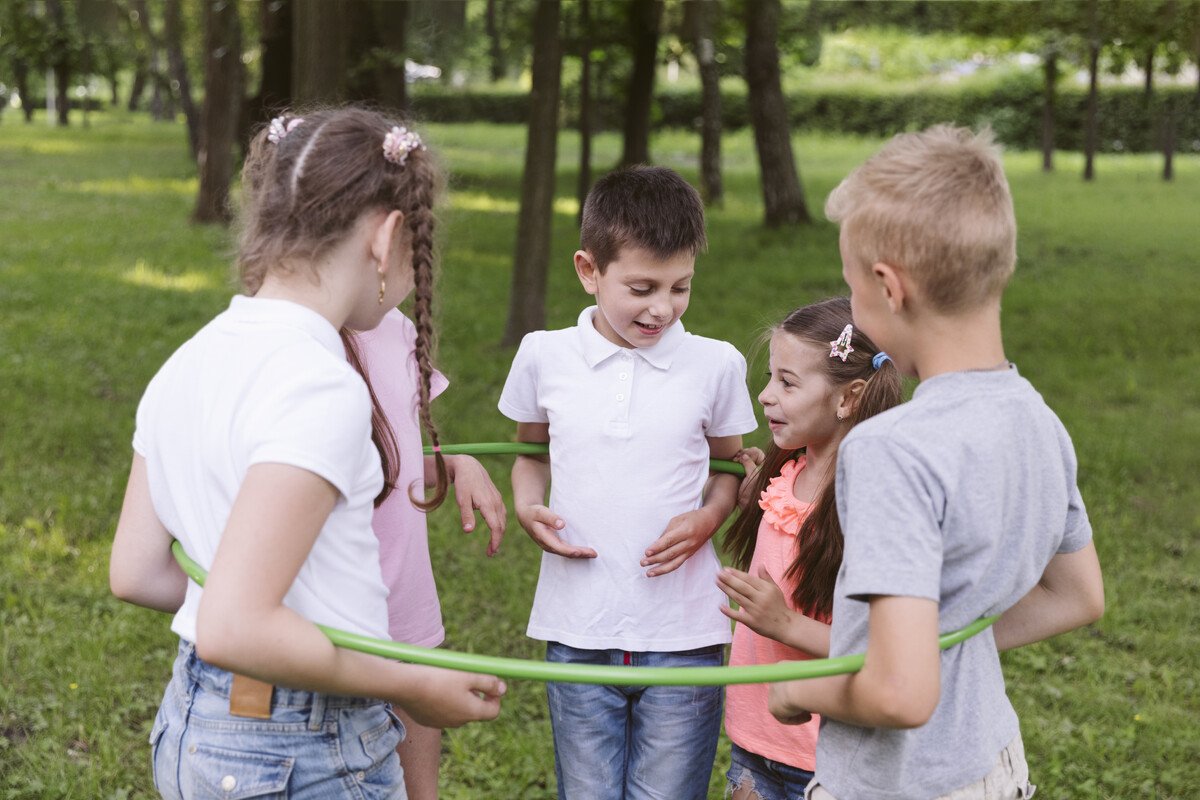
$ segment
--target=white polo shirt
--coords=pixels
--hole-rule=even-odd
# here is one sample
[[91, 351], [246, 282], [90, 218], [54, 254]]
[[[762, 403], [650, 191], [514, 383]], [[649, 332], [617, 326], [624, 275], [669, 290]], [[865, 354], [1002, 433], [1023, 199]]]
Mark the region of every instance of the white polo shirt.
[[594, 306], [583, 311], [575, 328], [526, 334], [515, 357], [498, 405], [502, 413], [517, 422], [549, 423], [551, 475], [550, 508], [564, 519], [563, 540], [595, 549], [596, 559], [571, 559], [544, 553], [527, 635], [580, 648], [670, 652], [730, 642], [730, 624], [718, 609], [727, 602], [714, 580], [720, 566], [710, 541], [673, 573], [648, 579], [640, 563], [646, 548], [663, 533], [671, 517], [700, 507], [703, 487], [709, 475], [707, 438], [744, 434], [757, 428], [745, 380], [745, 360], [731, 344], [687, 333], [677, 321], [652, 348], [624, 348], [605, 339], [593, 326]]
[[[328, 480], [341, 493], [283, 603], [311, 621], [374, 637], [387, 637], [386, 589], [381, 578], [377, 540], [371, 528], [374, 498], [383, 487], [379, 456], [371, 440], [370, 399], [364, 382], [348, 363], [337, 330], [314, 310], [286, 301], [235, 296], [228, 307], [172, 355], [149, 384], [139, 406], [133, 448], [146, 459], [152, 503], [161, 522], [204, 569], [210, 569], [234, 500], [251, 464], [278, 463], [302, 467]], [[172, 622], [172, 630], [193, 643], [201, 588], [189, 581], [185, 601]]]

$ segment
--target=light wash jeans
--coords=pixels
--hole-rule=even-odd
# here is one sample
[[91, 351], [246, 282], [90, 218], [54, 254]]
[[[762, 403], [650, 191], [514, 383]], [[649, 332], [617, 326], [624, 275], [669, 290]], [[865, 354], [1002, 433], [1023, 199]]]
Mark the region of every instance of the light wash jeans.
[[813, 773], [798, 767], [769, 759], [731, 743], [731, 765], [727, 773], [727, 798], [740, 788], [750, 789], [753, 800], [803, 800], [807, 786], [813, 777]]
[[[547, 688], [555, 749], [555, 763], [559, 800], [705, 800], [718, 740], [723, 701], [722, 686], [605, 686], [549, 682]], [[634, 652], [578, 649], [555, 642], [547, 643], [547, 661], [561, 663], [670, 667], [722, 665], [724, 645], [679, 652]]]
[[375, 700], [335, 696], [275, 687], [270, 719], [254, 719], [229, 715], [230, 674], [197, 658], [193, 644], [181, 640], [170, 683], [167, 687], [150, 738], [155, 786], [167, 800], [192, 800], [196, 798], [292, 798], [296, 800], [406, 800], [402, 769], [395, 749], [404, 736], [403, 726], [387, 704]]

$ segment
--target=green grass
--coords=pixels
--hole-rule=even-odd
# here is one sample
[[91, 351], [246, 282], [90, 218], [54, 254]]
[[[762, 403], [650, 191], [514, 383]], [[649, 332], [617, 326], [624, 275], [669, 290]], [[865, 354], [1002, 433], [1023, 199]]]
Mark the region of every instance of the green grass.
[[[0, 579], [0, 798], [121, 798], [153, 796], [145, 742], [175, 647], [165, 616], [118, 603], [106, 591], [107, 552], [128, 467], [134, 408], [146, 383], [167, 355], [229, 301], [229, 234], [187, 224], [196, 185], [182, 130], [121, 115], [94, 115], [92, 129], [61, 131], [6, 115], [0, 125]], [[1200, 706], [1196, 665], [1200, 656], [1200, 492], [1194, 478], [1200, 465], [1200, 272], [1195, 249], [1200, 195], [1200, 158], [1179, 157], [1175, 184], [1162, 184], [1151, 156], [1101, 157], [1095, 184], [1081, 183], [1079, 157], [1060, 153], [1058, 173], [1042, 175], [1036, 154], [1014, 153], [1006, 159], [1021, 225], [1020, 264], [1004, 306], [1008, 353], [1057, 410], [1073, 435], [1106, 579], [1109, 611], [1094, 627], [1004, 656], [1010, 692], [1020, 716], [1035, 780], [1045, 798], [1192, 798], [1200, 785]], [[440, 363], [454, 384], [435, 406], [445, 442], [503, 440], [512, 428], [494, 408], [512, 352], [498, 346], [507, 300], [524, 132], [517, 127], [455, 125], [426, 131], [454, 172], [444, 220]], [[710, 253], [701, 257], [688, 327], [748, 349], [765, 326], [793, 307], [842, 290], [834, 227], [823, 223], [797, 231], [764, 231], [750, 133], [745, 130], [725, 139], [726, 206], [710, 214]], [[542, 648], [523, 634], [540, 552], [516, 529], [496, 559], [484, 559], [482, 537], [463, 537], [449, 508], [432, 515], [431, 538], [451, 648], [536, 659]], [[513, 685], [499, 722], [454, 731], [446, 737], [442, 795], [448, 798], [553, 797], [552, 755], [542, 686]], [[575, 138], [563, 135], [547, 313], [550, 327], [570, 325], [585, 299], [573, 275]], [[795, 142], [809, 201], [816, 212], [829, 189], [879, 142], [805, 136]], [[695, 178], [696, 137], [668, 132], [652, 142], [655, 159]], [[614, 163], [620, 142], [609, 134], [596, 140], [596, 163]], [[712, 786], [719, 797], [728, 750], [723, 741]], [[489, 461], [498, 484], [507, 489], [507, 462]]]

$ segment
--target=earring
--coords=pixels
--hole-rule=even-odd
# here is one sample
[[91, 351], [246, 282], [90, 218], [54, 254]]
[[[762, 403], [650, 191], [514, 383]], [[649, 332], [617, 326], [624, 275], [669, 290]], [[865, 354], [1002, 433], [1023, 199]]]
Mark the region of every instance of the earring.
[[380, 286], [378, 298], [378, 302], [381, 306], [383, 304], [385, 295], [386, 287], [386, 282], [383, 275], [381, 273], [380, 280]]
[[839, 422], [844, 421], [845, 421], [846, 417], [840, 410], [836, 412], [836, 417]]

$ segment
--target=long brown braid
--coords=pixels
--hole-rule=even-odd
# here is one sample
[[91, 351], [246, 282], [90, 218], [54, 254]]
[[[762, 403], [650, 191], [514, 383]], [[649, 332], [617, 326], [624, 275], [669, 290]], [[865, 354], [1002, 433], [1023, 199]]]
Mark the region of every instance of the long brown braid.
[[[842, 532], [836, 506], [835, 483], [832, 473], [824, 477], [822, 487], [797, 533], [795, 555], [784, 576], [797, 582], [791, 599], [795, 608], [814, 618], [828, 619], [832, 609], [834, 588], [843, 553]], [[846, 422], [849, 427], [900, 403], [902, 395], [901, 378], [893, 363], [887, 359], [877, 370], [871, 361], [880, 349], [864, 334], [854, 327], [851, 340], [853, 349], [845, 361], [833, 357], [821, 359], [826, 378], [834, 388], [845, 387], [857, 378], [866, 381]], [[780, 474], [783, 464], [801, 454], [801, 450], [783, 451], [772, 443], [768, 448], [761, 468], [753, 483], [748, 506], [741, 509], [726, 535], [723, 546], [740, 569], [748, 570], [763, 512], [757, 501], [771, 479]], [[789, 334], [807, 343], [828, 348], [852, 319], [849, 298], [836, 297], [792, 311], [772, 332]]]
[[[258, 291], [268, 270], [290, 271], [299, 263], [315, 267], [329, 250], [341, 242], [365, 212], [401, 210], [412, 235], [417, 340], [415, 350], [420, 372], [419, 413], [422, 425], [434, 446], [440, 444], [430, 411], [433, 340], [432, 304], [434, 259], [434, 205], [445, 179], [434, 155], [424, 147], [410, 151], [401, 165], [383, 158], [383, 142], [389, 131], [405, 124], [368, 107], [346, 106], [284, 113], [278, 120], [287, 134], [279, 136], [280, 127], [263, 126], [251, 140], [243, 167], [238, 266], [242, 285], [251, 296]], [[385, 482], [375, 505], [382, 503], [395, 488], [399, 472], [399, 452], [392, 429], [381, 408], [356, 345], [353, 331], [341, 330], [347, 360], [365, 380], [372, 400], [372, 437], [383, 464]], [[446, 498], [448, 481], [445, 463], [439, 452], [436, 456], [438, 478], [434, 496], [428, 501], [412, 501], [423, 510], [435, 509]]]

